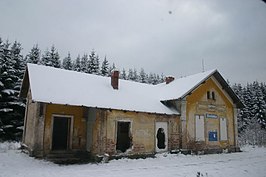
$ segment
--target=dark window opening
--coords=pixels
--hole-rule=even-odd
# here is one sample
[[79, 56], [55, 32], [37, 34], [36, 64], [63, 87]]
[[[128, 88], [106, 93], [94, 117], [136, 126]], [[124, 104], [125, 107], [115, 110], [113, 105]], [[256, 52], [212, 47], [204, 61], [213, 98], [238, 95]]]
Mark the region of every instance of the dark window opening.
[[215, 92], [212, 92], [212, 99], [215, 100]]
[[126, 152], [126, 150], [130, 148], [131, 147], [131, 143], [130, 128], [130, 122], [118, 122], [117, 125], [117, 138], [116, 149], [117, 151]]
[[215, 92], [213, 90], [212, 92], [208, 91], [207, 92], [207, 99], [211, 99], [213, 100], [217, 99], [215, 97]]
[[165, 136], [164, 129], [163, 128], [159, 128], [157, 132], [157, 147], [160, 149], [165, 149], [166, 145], [165, 144]]
[[210, 91], [207, 91], [207, 99], [210, 99]]

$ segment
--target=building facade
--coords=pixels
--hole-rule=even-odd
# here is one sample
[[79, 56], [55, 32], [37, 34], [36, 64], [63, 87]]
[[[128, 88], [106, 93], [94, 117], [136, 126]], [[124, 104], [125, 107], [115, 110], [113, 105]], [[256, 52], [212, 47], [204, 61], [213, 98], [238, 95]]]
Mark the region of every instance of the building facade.
[[109, 78], [59, 69], [43, 66], [28, 64], [24, 77], [20, 96], [27, 98], [27, 103], [24, 126], [23, 143], [32, 156], [43, 158], [49, 157], [53, 154], [78, 154], [85, 157], [93, 157], [102, 156], [107, 154], [112, 157], [123, 156], [150, 155], [161, 152], [192, 151], [209, 153], [227, 151], [238, 151], [237, 136], [237, 108], [244, 106], [225, 81], [217, 70], [210, 71], [178, 79], [167, 78], [165, 83], [153, 86], [129, 81], [119, 80], [119, 73], [116, 72]]

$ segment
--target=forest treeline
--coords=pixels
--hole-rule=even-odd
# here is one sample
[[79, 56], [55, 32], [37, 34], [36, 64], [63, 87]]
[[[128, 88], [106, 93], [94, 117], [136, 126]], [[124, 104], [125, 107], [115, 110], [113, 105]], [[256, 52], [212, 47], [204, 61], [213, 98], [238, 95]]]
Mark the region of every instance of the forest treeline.
[[[34, 45], [30, 51], [24, 56], [22, 54], [22, 44], [16, 41], [11, 44], [8, 40], [4, 41], [0, 38], [0, 141], [13, 140], [21, 140], [24, 122], [25, 100], [19, 98], [19, 93], [26, 65], [26, 63], [31, 63], [59, 68], [92, 74], [94, 74], [108, 77], [114, 69], [117, 69], [114, 63], [110, 64], [106, 56], [102, 60], [94, 49], [87, 54], [79, 55], [72, 59], [70, 52], [65, 57], [61, 57], [55, 46], [53, 45], [42, 53], [38, 45]], [[233, 89], [245, 105], [245, 108], [241, 109], [238, 114], [238, 124], [239, 136], [242, 144], [265, 144], [266, 135], [265, 131], [266, 127], [266, 87], [265, 83], [253, 82], [246, 85], [236, 84], [232, 85]], [[134, 68], [126, 71], [124, 68], [120, 72], [120, 78], [148, 84], [156, 84], [164, 82], [165, 75], [161, 74], [151, 73], [147, 74], [142, 67], [139, 72]]]

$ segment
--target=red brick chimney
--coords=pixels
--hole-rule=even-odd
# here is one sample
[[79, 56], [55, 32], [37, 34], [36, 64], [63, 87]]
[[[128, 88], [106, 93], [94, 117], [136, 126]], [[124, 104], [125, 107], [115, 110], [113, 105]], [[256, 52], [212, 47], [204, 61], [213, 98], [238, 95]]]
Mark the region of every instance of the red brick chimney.
[[111, 84], [113, 88], [114, 89], [118, 90], [119, 80], [119, 71], [115, 70], [114, 70], [111, 75]]
[[168, 76], [165, 78], [166, 84], [172, 83], [170, 82], [174, 81], [175, 78], [172, 76]]

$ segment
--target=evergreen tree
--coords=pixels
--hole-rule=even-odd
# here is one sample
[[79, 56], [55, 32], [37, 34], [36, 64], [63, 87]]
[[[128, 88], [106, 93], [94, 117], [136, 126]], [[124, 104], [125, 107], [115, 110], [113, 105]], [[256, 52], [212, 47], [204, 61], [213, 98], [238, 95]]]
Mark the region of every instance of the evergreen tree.
[[60, 68], [61, 67], [60, 64], [60, 58], [59, 54], [54, 45], [51, 47], [50, 55], [50, 59], [52, 66], [56, 68]]
[[93, 50], [92, 50], [89, 56], [88, 68], [88, 72], [92, 74], [100, 74], [99, 63], [99, 58], [97, 54], [96, 56], [96, 52]]
[[93, 70], [92, 74], [93, 73], [97, 75], [100, 75], [100, 60], [98, 55], [97, 54], [95, 61]]
[[148, 78], [148, 84], [153, 84], [153, 79], [154, 81], [153, 74], [151, 73], [149, 73]]
[[162, 72], [161, 77], [159, 81], [159, 83], [161, 83], [165, 82], [165, 77], [163, 73]]
[[88, 63], [88, 55], [86, 54], [84, 54], [81, 59], [80, 62], [80, 66], [81, 70], [79, 71], [86, 73], [90, 73], [89, 69], [88, 66], [89, 68]]
[[101, 75], [104, 76], [108, 76], [108, 70], [109, 64], [106, 58], [106, 55], [102, 63], [101, 70]]
[[67, 70], [72, 70], [73, 66], [70, 53], [68, 51], [68, 56], [64, 58], [62, 63], [62, 67]]
[[139, 77], [136, 69], [134, 67], [133, 74], [133, 81], [138, 82], [139, 82]]
[[150, 73], [148, 79], [148, 83], [151, 84], [155, 85], [159, 83], [158, 78], [160, 77], [154, 73]]
[[26, 57], [26, 62], [29, 63], [39, 64], [40, 63], [40, 59], [41, 53], [39, 48], [37, 44], [36, 45], [35, 44], [29, 53]]
[[81, 70], [81, 66], [80, 55], [78, 55], [78, 56], [74, 62], [73, 66], [73, 70], [76, 71], [80, 72]]
[[18, 90], [17, 91], [17, 93], [19, 93], [22, 82], [23, 77], [26, 65], [26, 62], [21, 53], [22, 48], [20, 42], [19, 44], [16, 40], [11, 47], [11, 57], [14, 62], [14, 64], [13, 68], [15, 71], [16, 80], [15, 81], [15, 85], [14, 89]]
[[147, 75], [142, 67], [139, 75], [139, 81], [142, 83], [148, 83], [148, 79]]
[[54, 45], [53, 44], [50, 51], [48, 50], [45, 51], [43, 57], [42, 55], [41, 64], [48, 66], [51, 66], [56, 68], [60, 68], [61, 67], [60, 64], [60, 58], [59, 54]]
[[10, 139], [16, 140], [20, 139], [22, 134], [23, 119], [25, 104], [18, 97], [19, 92], [24, 69], [25, 63], [21, 54], [21, 44], [15, 41], [11, 47], [8, 41], [3, 45], [1, 45], [1, 52], [0, 57], [1, 55], [0, 64], [0, 92], [1, 97], [0, 102], [0, 139], [3, 140], [12, 140]]
[[120, 76], [121, 79], [126, 80], [127, 80], [127, 75], [125, 70], [124, 67]]
[[129, 80], [133, 81], [134, 79], [133, 70], [130, 68], [128, 71], [128, 80]]
[[266, 108], [266, 103], [264, 91], [265, 87], [266, 86], [261, 83], [260, 85], [258, 82], [253, 82], [252, 84], [248, 83], [245, 87], [240, 84], [235, 84], [232, 88], [238, 96], [245, 106], [244, 108], [240, 109], [238, 116], [238, 127], [240, 139], [240, 143], [245, 144], [261, 145], [266, 143], [266, 131], [265, 126], [266, 114], [265, 116]]
[[47, 48], [44, 52], [44, 54], [42, 56], [40, 63], [43, 65], [48, 66], [52, 66], [52, 64], [50, 60], [50, 53]]

